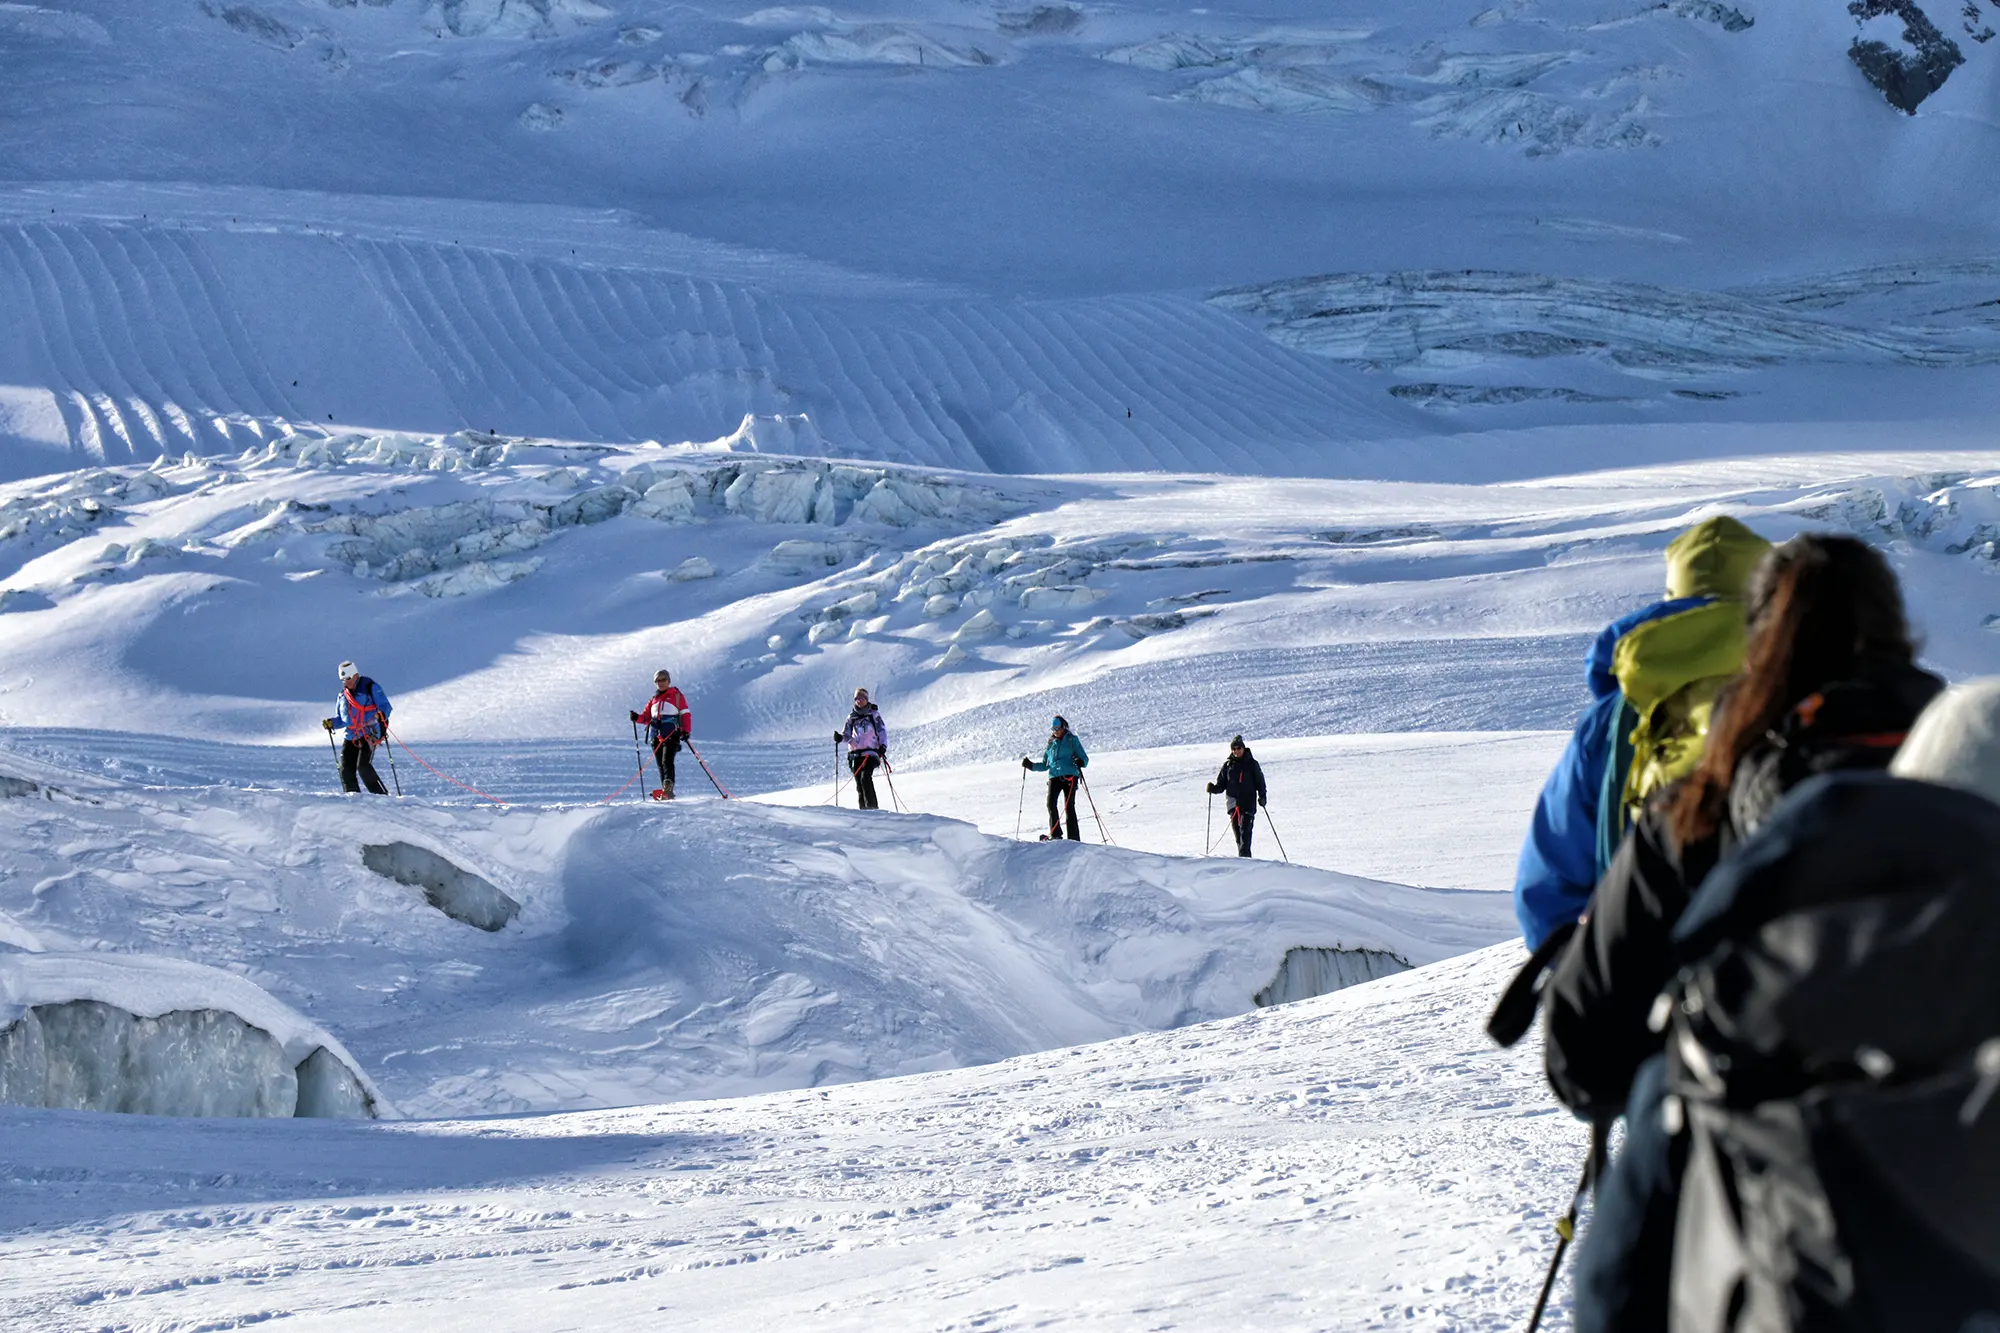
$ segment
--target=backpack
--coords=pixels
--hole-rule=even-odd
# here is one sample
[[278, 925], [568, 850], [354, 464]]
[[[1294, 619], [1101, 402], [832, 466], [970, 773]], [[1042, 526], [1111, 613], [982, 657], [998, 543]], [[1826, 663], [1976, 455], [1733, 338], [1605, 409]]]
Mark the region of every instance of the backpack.
[[1687, 1146], [1674, 1239], [1669, 1328], [1683, 1333], [2000, 1333], [2000, 869], [2000, 806], [1950, 788], [1875, 776], [1818, 777], [1796, 791], [1761, 834], [1709, 877], [1674, 933], [1682, 968], [1654, 1009], [1667, 1034], [1667, 1125]]
[[1614, 711], [1613, 762], [1606, 781], [1620, 784], [1607, 812], [1621, 821], [1620, 836], [1654, 793], [1692, 772], [1703, 754], [1719, 690], [1743, 667], [1747, 632], [1740, 602], [1717, 601], [1637, 626], [1619, 640], [1613, 651], [1613, 671], [1627, 706]]
[[849, 745], [851, 750], [862, 751], [880, 751], [883, 743], [882, 728], [879, 721], [879, 713], [872, 710], [866, 713], [857, 713], [850, 719], [849, 734]]

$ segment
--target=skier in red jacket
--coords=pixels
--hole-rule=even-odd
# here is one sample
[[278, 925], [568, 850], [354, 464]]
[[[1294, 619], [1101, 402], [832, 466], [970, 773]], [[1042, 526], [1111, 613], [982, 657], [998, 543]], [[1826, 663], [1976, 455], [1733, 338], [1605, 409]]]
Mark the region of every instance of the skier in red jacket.
[[672, 685], [669, 671], [661, 668], [654, 677], [655, 693], [642, 710], [629, 713], [633, 723], [645, 723], [659, 770], [662, 786], [656, 797], [667, 800], [674, 800], [675, 778], [674, 758], [685, 739], [691, 735], [692, 716], [683, 693]]

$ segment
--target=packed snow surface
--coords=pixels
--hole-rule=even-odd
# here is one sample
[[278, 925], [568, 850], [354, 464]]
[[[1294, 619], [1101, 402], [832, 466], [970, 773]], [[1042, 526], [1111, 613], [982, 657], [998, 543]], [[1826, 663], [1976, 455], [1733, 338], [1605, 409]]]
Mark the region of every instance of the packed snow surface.
[[1542, 1088], [1532, 1046], [1500, 1053], [1480, 1030], [1486, 1006], [1520, 955], [1512, 945], [1233, 1019], [961, 1070], [747, 1099], [504, 1120], [379, 1124], [135, 1121], [0, 1108], [9, 1189], [0, 1198], [0, 1319], [15, 1328], [246, 1326], [265, 1319], [304, 1329], [526, 1329], [767, 1324], [828, 1329], [1102, 1327], [1516, 1328], [1532, 1304], [1587, 1138]]

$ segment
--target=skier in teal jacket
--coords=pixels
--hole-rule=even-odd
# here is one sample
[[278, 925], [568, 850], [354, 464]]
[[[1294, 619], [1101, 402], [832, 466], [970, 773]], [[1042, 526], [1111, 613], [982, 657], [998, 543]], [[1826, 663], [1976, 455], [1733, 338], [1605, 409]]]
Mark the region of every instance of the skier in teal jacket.
[[1059, 813], [1059, 801], [1067, 800], [1067, 838], [1073, 841], [1081, 840], [1075, 798], [1082, 771], [1088, 765], [1088, 757], [1082, 744], [1070, 730], [1064, 718], [1056, 715], [1051, 723], [1051, 734], [1040, 763], [1024, 756], [1021, 761], [1023, 769], [1049, 773], [1047, 805], [1050, 824], [1047, 839], [1058, 840], [1064, 837], [1064, 825]]

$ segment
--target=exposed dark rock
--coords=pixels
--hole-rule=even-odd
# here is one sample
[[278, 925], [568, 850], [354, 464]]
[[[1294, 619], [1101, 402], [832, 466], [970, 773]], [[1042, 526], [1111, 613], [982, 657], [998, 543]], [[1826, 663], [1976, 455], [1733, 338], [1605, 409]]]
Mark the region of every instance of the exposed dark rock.
[[1891, 16], [1903, 22], [1902, 42], [1906, 49], [1899, 49], [1881, 41], [1856, 37], [1849, 49], [1850, 59], [1892, 105], [1912, 116], [1920, 104], [1944, 85], [1951, 72], [1966, 60], [1957, 44], [1943, 34], [1912, 0], [1851, 0], [1848, 10], [1859, 22]]
[[1391, 386], [1388, 391], [1391, 396], [1423, 406], [1449, 407], [1507, 405], [1536, 401], [1555, 401], [1584, 404], [1629, 403], [1631, 398], [1596, 394], [1572, 388], [1510, 385], [1492, 386], [1427, 382]]
[[1679, 0], [1673, 6], [1673, 12], [1682, 17], [1716, 24], [1728, 33], [1746, 30], [1754, 25], [1754, 18], [1732, 6], [1720, 3], [1715, 0]]

